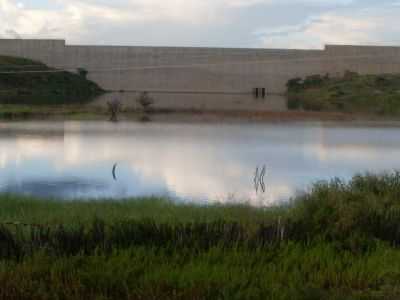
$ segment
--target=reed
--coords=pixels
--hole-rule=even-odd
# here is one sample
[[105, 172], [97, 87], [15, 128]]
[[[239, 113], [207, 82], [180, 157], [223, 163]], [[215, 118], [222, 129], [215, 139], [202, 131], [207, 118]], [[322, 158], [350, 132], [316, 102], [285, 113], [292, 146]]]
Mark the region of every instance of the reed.
[[300, 196], [283, 206], [270, 208], [256, 208], [243, 205], [221, 205], [199, 206], [174, 203], [166, 199], [141, 199], [121, 201], [70, 202], [24, 198], [8, 195], [0, 195], [0, 299], [307, 299], [400, 299], [400, 276], [400, 173], [394, 172], [379, 175], [369, 174], [357, 175], [349, 183], [338, 180], [316, 183], [310, 193]]

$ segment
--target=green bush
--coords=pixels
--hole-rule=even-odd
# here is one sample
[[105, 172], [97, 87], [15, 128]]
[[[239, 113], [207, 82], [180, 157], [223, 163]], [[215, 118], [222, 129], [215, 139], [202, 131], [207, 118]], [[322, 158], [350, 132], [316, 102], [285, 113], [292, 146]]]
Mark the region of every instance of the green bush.
[[77, 71], [78, 69], [78, 74], [85, 79], [87, 78], [88, 72], [86, 69], [82, 68], [78, 68]]
[[303, 83], [303, 85], [305, 88], [316, 87], [320, 87], [324, 82], [324, 80], [322, 76], [320, 75], [311, 75], [306, 77]]
[[87, 102], [100, 95], [104, 92], [98, 85], [86, 79], [87, 70], [82, 69], [78, 69], [79, 74], [67, 72], [43, 73], [17, 73], [26, 70], [52, 70], [43, 64], [33, 61], [24, 59], [0, 56], [0, 71], [2, 67], [10, 69], [17, 72], [13, 74], [0, 74], [0, 89], [8, 91], [5, 93], [0, 93], [0, 104], [69, 104]]
[[295, 91], [301, 89], [302, 87], [303, 82], [301, 78], [294, 78], [289, 80], [286, 85], [289, 91]]
[[359, 74], [356, 72], [351, 71], [347, 70], [346, 70], [343, 76], [344, 79], [347, 80], [353, 80], [359, 77]]
[[292, 110], [296, 110], [302, 108], [302, 102], [298, 97], [294, 96], [289, 96], [288, 99], [288, 108]]
[[309, 76], [301, 84], [298, 79], [294, 80], [296, 88], [292, 88], [288, 89], [288, 109], [302, 109], [314, 111], [336, 111], [350, 113], [357, 113], [386, 116], [400, 116], [400, 95], [397, 90], [400, 85], [400, 75], [360, 75], [356, 72], [346, 71], [342, 78], [331, 78], [327, 76], [322, 77], [318, 75]]

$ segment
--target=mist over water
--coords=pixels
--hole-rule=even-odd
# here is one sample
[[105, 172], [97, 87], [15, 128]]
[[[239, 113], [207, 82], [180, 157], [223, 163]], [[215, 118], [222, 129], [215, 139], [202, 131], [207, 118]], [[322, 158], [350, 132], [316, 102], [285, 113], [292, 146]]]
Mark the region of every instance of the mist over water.
[[[349, 179], [356, 173], [369, 171], [373, 172], [390, 171], [400, 168], [400, 127], [370, 127], [297, 123], [283, 124], [201, 124], [121, 123], [115, 124], [103, 122], [27, 122], [23, 123], [5, 123], [0, 125], [0, 192], [5, 192], [65, 199], [86, 198], [96, 199], [101, 198], [119, 199], [138, 196], [168, 196], [179, 201], [190, 201], [202, 203], [227, 202], [245, 202], [254, 205], [270, 205], [285, 201], [297, 193], [306, 191], [314, 181], [335, 178]], [[260, 189], [256, 192], [254, 185], [256, 167], [261, 168], [266, 165], [265, 180], [265, 193]]]

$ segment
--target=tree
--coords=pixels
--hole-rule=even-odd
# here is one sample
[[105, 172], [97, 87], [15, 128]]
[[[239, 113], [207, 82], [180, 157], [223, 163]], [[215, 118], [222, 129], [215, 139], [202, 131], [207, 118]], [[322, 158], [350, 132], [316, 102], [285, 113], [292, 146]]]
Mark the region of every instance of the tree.
[[82, 68], [78, 68], [77, 70], [79, 75], [84, 78], [86, 79], [87, 77], [88, 71], [86, 69]]
[[148, 92], [144, 91], [143, 93], [142, 91], [137, 99], [137, 103], [141, 106], [143, 111], [145, 112], [149, 112], [151, 109], [151, 105], [155, 104], [154, 103], [154, 100], [149, 96]]
[[117, 99], [112, 100], [114, 101], [108, 102], [107, 101], [109, 111], [111, 114], [110, 121], [115, 122], [119, 121], [118, 120], [118, 113], [122, 110], [122, 106], [121, 102]]

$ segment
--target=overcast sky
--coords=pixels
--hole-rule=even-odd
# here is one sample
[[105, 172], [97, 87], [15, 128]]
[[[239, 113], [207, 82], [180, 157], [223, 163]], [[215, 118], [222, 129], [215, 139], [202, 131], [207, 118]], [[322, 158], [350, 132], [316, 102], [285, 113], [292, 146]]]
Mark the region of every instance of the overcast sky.
[[324, 44], [363, 44], [400, 45], [400, 0], [19, 0], [0, 0], [0, 37], [24, 37], [63, 38], [70, 44], [158, 45], [175, 46], [254, 47], [281, 48], [322, 48]]

